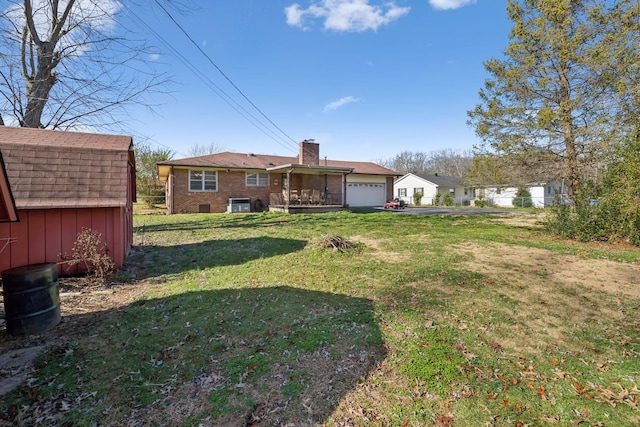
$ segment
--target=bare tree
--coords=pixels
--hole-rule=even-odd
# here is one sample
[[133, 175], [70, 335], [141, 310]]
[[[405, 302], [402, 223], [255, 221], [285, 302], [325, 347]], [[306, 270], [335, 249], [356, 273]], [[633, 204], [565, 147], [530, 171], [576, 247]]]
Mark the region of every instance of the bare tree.
[[167, 83], [166, 76], [156, 73], [148, 56], [153, 52], [144, 42], [134, 40], [132, 31], [118, 26], [117, 15], [132, 4], [125, 5], [115, 0], [15, 0], [0, 14], [0, 124], [4, 124], [9, 118], [24, 127], [69, 129], [84, 126], [115, 126], [127, 117], [125, 107], [135, 103], [147, 105], [144, 95], [153, 89], [161, 90]]
[[429, 153], [421, 152], [404, 151], [397, 155], [392, 159], [376, 161], [378, 164], [382, 165], [402, 174], [410, 173], [419, 174], [432, 174], [436, 173], [445, 176], [465, 177], [471, 165], [473, 157], [471, 151], [458, 151], [450, 149], [430, 151]]
[[216, 143], [213, 142], [207, 145], [203, 145], [197, 144], [191, 147], [189, 151], [189, 155], [193, 157], [203, 156], [206, 155], [218, 153], [224, 151], [224, 147]]

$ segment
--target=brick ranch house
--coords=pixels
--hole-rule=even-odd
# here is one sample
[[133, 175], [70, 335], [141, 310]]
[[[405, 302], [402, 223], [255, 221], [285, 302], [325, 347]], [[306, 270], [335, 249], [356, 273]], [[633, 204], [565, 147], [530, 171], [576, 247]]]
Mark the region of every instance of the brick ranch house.
[[294, 157], [226, 152], [158, 163], [158, 174], [161, 181], [165, 183], [168, 214], [188, 213], [261, 211], [265, 210], [291, 212], [323, 212], [342, 209], [348, 206], [379, 206], [392, 197], [393, 180], [400, 174], [371, 162], [354, 162], [320, 159], [319, 145], [312, 140], [304, 140], [299, 145], [299, 155]]
[[[0, 148], [6, 168], [6, 174], [15, 203], [18, 222], [0, 222], [0, 248], [5, 246], [0, 258], [0, 271], [25, 265], [60, 261], [60, 255], [71, 255], [78, 234], [85, 228], [99, 232], [107, 251], [119, 269], [130, 251], [133, 238], [133, 215], [132, 208], [135, 197], [135, 164], [131, 137], [0, 126]], [[0, 205], [7, 205], [8, 198], [4, 186], [0, 185], [3, 201]], [[76, 272], [59, 265], [59, 272], [63, 274]]]

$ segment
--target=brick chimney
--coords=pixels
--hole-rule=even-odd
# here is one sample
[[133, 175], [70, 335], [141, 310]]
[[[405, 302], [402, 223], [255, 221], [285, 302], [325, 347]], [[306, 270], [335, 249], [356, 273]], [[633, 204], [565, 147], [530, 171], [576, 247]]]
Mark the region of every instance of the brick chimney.
[[303, 164], [307, 165], [318, 166], [319, 164], [319, 144], [315, 143], [313, 139], [303, 141], [299, 143], [299, 156], [298, 160], [299, 164]]

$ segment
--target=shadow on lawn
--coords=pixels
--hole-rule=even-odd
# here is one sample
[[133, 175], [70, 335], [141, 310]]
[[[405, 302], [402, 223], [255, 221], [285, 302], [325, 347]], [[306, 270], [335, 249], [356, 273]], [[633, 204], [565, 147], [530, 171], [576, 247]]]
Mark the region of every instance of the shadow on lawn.
[[189, 214], [187, 220], [179, 222], [152, 224], [146, 224], [144, 218], [139, 219], [139, 224], [134, 227], [134, 233], [139, 236], [143, 236], [147, 233], [186, 231], [193, 231], [206, 229], [225, 228], [250, 228], [268, 226], [288, 221], [290, 218], [281, 214], [273, 215], [263, 213], [217, 214]]
[[[91, 338], [67, 337], [69, 349], [54, 347], [36, 366], [29, 386], [25, 385], [0, 401], [0, 419], [6, 419], [10, 412], [27, 424], [46, 409], [66, 404], [68, 410], [53, 415], [64, 423], [80, 423], [109, 414], [105, 422], [110, 425], [165, 425], [168, 419], [171, 425], [263, 426], [270, 425], [310, 426], [327, 422], [342, 399], [387, 356], [371, 300], [287, 287], [275, 287], [192, 292], [157, 299], [141, 300], [123, 308], [100, 313], [105, 322], [89, 334]], [[16, 395], [26, 399], [11, 407]], [[79, 365], [83, 369], [68, 369]], [[38, 393], [29, 392], [36, 387]]]
[[308, 242], [304, 240], [288, 239], [262, 236], [258, 237], [229, 240], [212, 240], [201, 242], [168, 246], [135, 246], [125, 262], [123, 271], [135, 279], [143, 279], [166, 274], [174, 274], [195, 269], [202, 269], [241, 264], [256, 259], [283, 255], [302, 250]]

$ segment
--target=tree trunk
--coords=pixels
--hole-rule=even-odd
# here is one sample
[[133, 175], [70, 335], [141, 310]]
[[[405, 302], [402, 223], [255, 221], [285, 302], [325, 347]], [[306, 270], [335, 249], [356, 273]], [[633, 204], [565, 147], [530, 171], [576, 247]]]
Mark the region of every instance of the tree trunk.
[[580, 177], [575, 138], [573, 118], [572, 115], [573, 111], [571, 95], [571, 87], [568, 76], [569, 65], [564, 60], [559, 64], [558, 69], [560, 88], [560, 119], [562, 124], [563, 136], [565, 148], [565, 159], [568, 170], [570, 185], [570, 195], [576, 203], [580, 203]]
[[[56, 76], [53, 71], [58, 63], [58, 56], [54, 53], [58, 42], [64, 33], [63, 27], [67, 23], [67, 19], [75, 3], [75, 0], [69, 0], [62, 15], [58, 17], [58, 10], [59, 0], [54, 0], [50, 3], [52, 27], [50, 32], [44, 40], [38, 35], [37, 28], [35, 23], [31, 0], [24, 0], [25, 26], [22, 41], [22, 50], [21, 54], [23, 75], [25, 82], [27, 103], [24, 115], [20, 123], [21, 127], [40, 128], [44, 127], [41, 122], [43, 111], [48, 101], [50, 92], [56, 82]], [[36, 52], [35, 65], [33, 59], [33, 48]]]
[[27, 107], [23, 118], [20, 124], [22, 127], [39, 128], [43, 127], [41, 120], [43, 111], [48, 100], [49, 94], [56, 81], [55, 73], [52, 72], [48, 66], [41, 66], [39, 63], [38, 71], [35, 77], [28, 82], [27, 89]]

